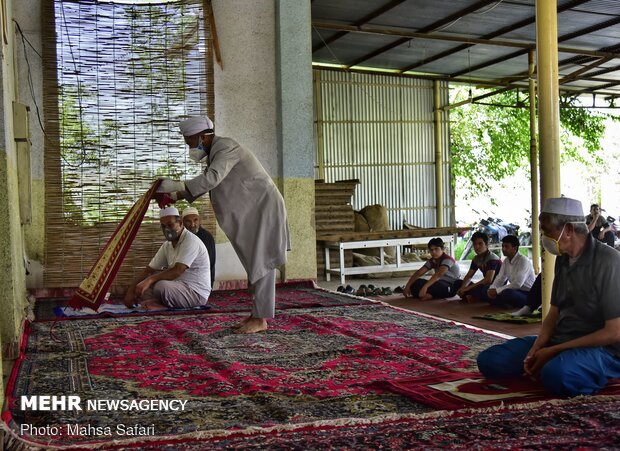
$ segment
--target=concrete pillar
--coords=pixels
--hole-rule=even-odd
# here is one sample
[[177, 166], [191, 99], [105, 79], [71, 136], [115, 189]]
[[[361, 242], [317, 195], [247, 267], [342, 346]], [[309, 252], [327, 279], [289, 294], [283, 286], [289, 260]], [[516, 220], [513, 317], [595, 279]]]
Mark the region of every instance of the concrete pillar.
[[[539, 125], [541, 184], [541, 197], [542, 203], [547, 197], [560, 197], [560, 166], [559, 129], [560, 125], [559, 114], [558, 48], [557, 27], [557, 0], [536, 0], [536, 16], [538, 75], [538, 104], [539, 112], [538, 119]], [[555, 257], [543, 251], [543, 316], [548, 312], [553, 278], [553, 272]]]
[[276, 75], [278, 83], [277, 98], [279, 133], [278, 147], [282, 162], [280, 187], [287, 205], [289, 222], [291, 230], [293, 251], [289, 255], [284, 276], [287, 279], [316, 278], [316, 253], [312, 251], [316, 248], [316, 234], [314, 220], [314, 169], [312, 72], [311, 67], [312, 52], [311, 47], [311, 15], [310, 2], [306, 0], [278, 0], [276, 8], [277, 55], [276, 68]]
[[[215, 125], [218, 135], [231, 137], [254, 153], [278, 185], [284, 197], [289, 217], [293, 250], [289, 255], [283, 279], [316, 278], [316, 248], [313, 216], [314, 198], [314, 154], [312, 124], [312, 98], [310, 2], [306, 0], [271, 1], [267, 0], [213, 0], [213, 7], [224, 70], [215, 65]], [[218, 276], [230, 280], [244, 278], [245, 274], [235, 256], [229, 243], [218, 243]]]

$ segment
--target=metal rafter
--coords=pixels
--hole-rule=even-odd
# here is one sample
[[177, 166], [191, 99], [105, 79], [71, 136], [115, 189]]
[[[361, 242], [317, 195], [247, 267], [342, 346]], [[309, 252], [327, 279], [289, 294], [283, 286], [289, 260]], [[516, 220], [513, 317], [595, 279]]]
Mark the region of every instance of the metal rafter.
[[[427, 26], [417, 31], [419, 33], [429, 33], [448, 24], [485, 6], [491, 3], [494, 3], [498, 0], [481, 0], [476, 3], [454, 13]], [[348, 63], [347, 66], [350, 67], [357, 65], [380, 54], [399, 46], [411, 40], [410, 37], [406, 39], [400, 39], [377, 50], [361, 57], [352, 62]]]
[[[406, 1], [407, 0], [393, 0], [387, 4], [382, 7], [375, 10], [352, 24], [355, 26], [360, 26], [365, 24], [375, 18], [381, 15], [397, 6]], [[348, 31], [341, 31], [337, 33], [318, 44], [312, 49], [313, 53], [321, 49], [327, 45], [335, 41], [348, 34]]]
[[[513, 79], [510, 83], [494, 80], [467, 78], [451, 78], [447, 76], [438, 75], [413, 74], [390, 72], [380, 72], [385, 76], [398, 77], [444, 81], [473, 85], [483, 88], [498, 88], [511, 86], [514, 89], [527, 89], [527, 84], [515, 84], [521, 80], [525, 80], [526, 76]], [[344, 67], [321, 67], [322, 70], [345, 72], [351, 72], [367, 74], [377, 74], [376, 70], [370, 69], [348, 69]], [[576, 88], [564, 87], [560, 91], [565, 94], [576, 95], [593, 92], [590, 89], [580, 90]], [[597, 91], [598, 95], [619, 97], [617, 93], [609, 92], [603, 92]]]
[[[587, 34], [593, 31], [598, 31], [616, 25], [620, 23], [620, 16], [616, 17], [616, 18], [597, 24], [585, 28], [574, 32], [558, 37], [558, 42], [562, 42], [568, 40]], [[520, 50], [510, 54], [499, 57], [454, 73], [450, 75], [455, 77], [497, 64], [522, 55], [527, 54], [527, 50]]]
[[[375, 34], [402, 37], [406, 41], [415, 38], [426, 40], [434, 40], [493, 46], [508, 47], [524, 49], [535, 49], [536, 45], [528, 41], [506, 40], [475, 38], [463, 35], [435, 33], [431, 34], [425, 34], [417, 32], [410, 32], [399, 29], [379, 27], [367, 25], [365, 26], [359, 26], [343, 25], [329, 22], [313, 21], [312, 25], [317, 28], [345, 31], [353, 33], [368, 34]], [[598, 51], [562, 46], [558, 47], [559, 52], [570, 53], [586, 57], [603, 58], [603, 57], [620, 58], [620, 52], [612, 52], [611, 47], [604, 50], [608, 51]], [[395, 47], [394, 43], [390, 43], [389, 48]], [[620, 50], [620, 46], [614, 46], [615, 50]], [[381, 53], [378, 50], [374, 52]]]
[[[451, 49], [447, 50], [418, 62], [411, 64], [400, 69], [400, 71], [405, 72], [421, 66], [438, 60], [467, 49], [473, 46], [472, 44], [464, 44]], [[504, 27], [482, 36], [481, 39], [492, 39], [531, 24], [535, 23], [536, 16], [534, 15], [515, 23]], [[591, 0], [574, 0], [558, 8], [558, 14], [570, 9], [581, 5], [590, 1]]]

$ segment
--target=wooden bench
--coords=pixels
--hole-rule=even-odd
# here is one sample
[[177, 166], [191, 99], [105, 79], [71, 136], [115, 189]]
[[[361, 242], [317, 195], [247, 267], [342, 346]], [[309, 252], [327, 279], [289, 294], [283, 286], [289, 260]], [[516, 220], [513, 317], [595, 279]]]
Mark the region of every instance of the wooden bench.
[[[418, 229], [375, 232], [352, 232], [336, 234], [321, 234], [316, 237], [317, 241], [323, 244], [325, 255], [325, 277], [328, 282], [332, 274], [340, 275], [341, 284], [345, 285], [345, 276], [350, 275], [391, 272], [407, 270], [418, 270], [425, 262], [418, 262], [406, 263], [402, 262], [402, 251], [404, 246], [426, 245], [431, 238], [438, 237], [443, 240], [447, 247], [446, 252], [454, 257], [454, 234], [467, 229], [452, 227], [443, 228], [422, 228]], [[345, 250], [364, 249], [368, 248], [380, 248], [380, 264], [371, 266], [345, 267]], [[396, 247], [396, 264], [390, 264], [385, 262], [384, 247]], [[330, 261], [330, 253], [331, 249], [339, 250], [339, 268], [331, 268]]]

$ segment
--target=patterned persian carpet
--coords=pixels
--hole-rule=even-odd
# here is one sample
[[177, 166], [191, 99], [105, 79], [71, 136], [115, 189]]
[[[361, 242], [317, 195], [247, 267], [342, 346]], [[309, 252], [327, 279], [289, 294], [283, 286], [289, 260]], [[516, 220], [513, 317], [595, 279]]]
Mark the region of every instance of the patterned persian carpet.
[[[501, 410], [492, 415], [482, 410], [466, 413], [433, 413], [434, 408], [390, 388], [388, 381], [459, 374], [469, 375], [476, 371], [475, 358], [479, 351], [502, 340], [495, 336], [387, 306], [307, 287], [284, 290], [278, 289], [278, 299], [287, 298], [267, 332], [253, 335], [236, 335], [230, 327], [248, 314], [235, 311], [216, 311], [170, 316], [136, 316], [33, 323], [29, 326], [22, 356], [15, 366], [6, 391], [9, 408], [2, 417], [12, 432], [6, 435], [7, 449], [48, 449], [53, 446], [107, 447], [151, 449], [202, 449], [225, 447], [295, 448], [306, 449], [349, 446], [403, 448], [448, 443], [464, 446], [464, 433], [478, 424], [481, 418], [493, 426], [500, 447], [520, 445], [516, 430], [509, 430], [503, 421], [516, 415], [517, 410]], [[83, 410], [42, 410], [22, 409], [21, 396], [79, 396]], [[609, 430], [610, 411], [617, 412], [604, 403], [590, 408], [598, 415], [587, 441]], [[184, 403], [184, 409], [141, 410], [134, 406], [139, 400]], [[529, 416], [533, 435], [539, 426], [533, 423], [539, 413], [525, 409], [521, 416]], [[134, 402], [128, 409], [110, 407], [110, 402]], [[472, 435], [470, 443], [487, 443], [488, 436]], [[237, 301], [232, 292], [227, 305], [235, 307]], [[567, 412], [579, 405], [567, 404]], [[236, 294], [243, 299], [245, 290]]]
[[[35, 317], [39, 320], [74, 319], [88, 317], [114, 317], [137, 316], [182, 315], [191, 312], [195, 314], [203, 312], [244, 312], [249, 311], [252, 302], [249, 292], [245, 290], [218, 290], [212, 292], [209, 298], [208, 309], [194, 310], [167, 310], [163, 311], [116, 314], [105, 312], [95, 315], [86, 313], [74, 316], [64, 316], [63, 311], [69, 298], [38, 299], [35, 305]], [[344, 295], [323, 290], [317, 290], [312, 281], [301, 281], [279, 284], [276, 294], [276, 304], [278, 310], [293, 308], [300, 308], [368, 304], [372, 302], [362, 298]], [[123, 303], [120, 298], [111, 298], [110, 303]]]
[[[554, 399], [546, 393], [541, 385], [526, 378], [518, 380], [485, 380], [480, 373], [475, 373], [447, 373], [440, 375], [435, 375], [391, 380], [386, 382], [386, 386], [393, 391], [407, 396], [414, 400], [439, 409], [452, 409], [475, 408], [495, 406], [501, 403], [510, 404]], [[620, 379], [613, 379], [597, 395], [620, 395]]]
[[581, 399], [557, 401], [544, 404], [526, 404], [510, 408], [502, 407], [482, 411], [471, 410], [412, 415], [403, 415], [398, 418], [383, 418], [370, 421], [353, 420], [343, 425], [313, 425], [308, 427], [296, 426], [264, 432], [251, 431], [239, 432], [211, 438], [177, 440], [150, 445], [144, 444], [140, 449], [147, 451], [166, 449], [179, 449], [191, 451], [214, 449], [274, 450], [375, 449], [395, 450], [412, 449], [455, 449], [466, 450], [477, 449], [492, 450], [515, 449], [617, 449], [620, 445], [619, 429], [620, 415], [620, 398], [591, 397]]

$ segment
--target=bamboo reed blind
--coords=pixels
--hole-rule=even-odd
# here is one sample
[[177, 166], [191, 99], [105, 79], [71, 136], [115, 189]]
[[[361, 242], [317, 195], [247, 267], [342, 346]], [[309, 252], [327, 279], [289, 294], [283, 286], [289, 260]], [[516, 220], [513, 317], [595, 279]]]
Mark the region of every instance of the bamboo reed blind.
[[[202, 0], [169, 1], [160, 3], [120, 2], [114, 3], [90, 0], [44, 0], [43, 58], [45, 149], [45, 203], [46, 235], [44, 285], [48, 287], [74, 287], [79, 285], [97, 259], [102, 249], [125, 214], [156, 178], [162, 176], [183, 179], [198, 175], [202, 168], [188, 159], [188, 152], [178, 128], [178, 121], [187, 115], [208, 114], [212, 117], [214, 102], [211, 45], [208, 10]], [[112, 289], [127, 285], [150, 260], [163, 241], [158, 218], [158, 207], [153, 202]], [[215, 234], [215, 220], [209, 201], [204, 196], [194, 204], [202, 212], [203, 225]]]

